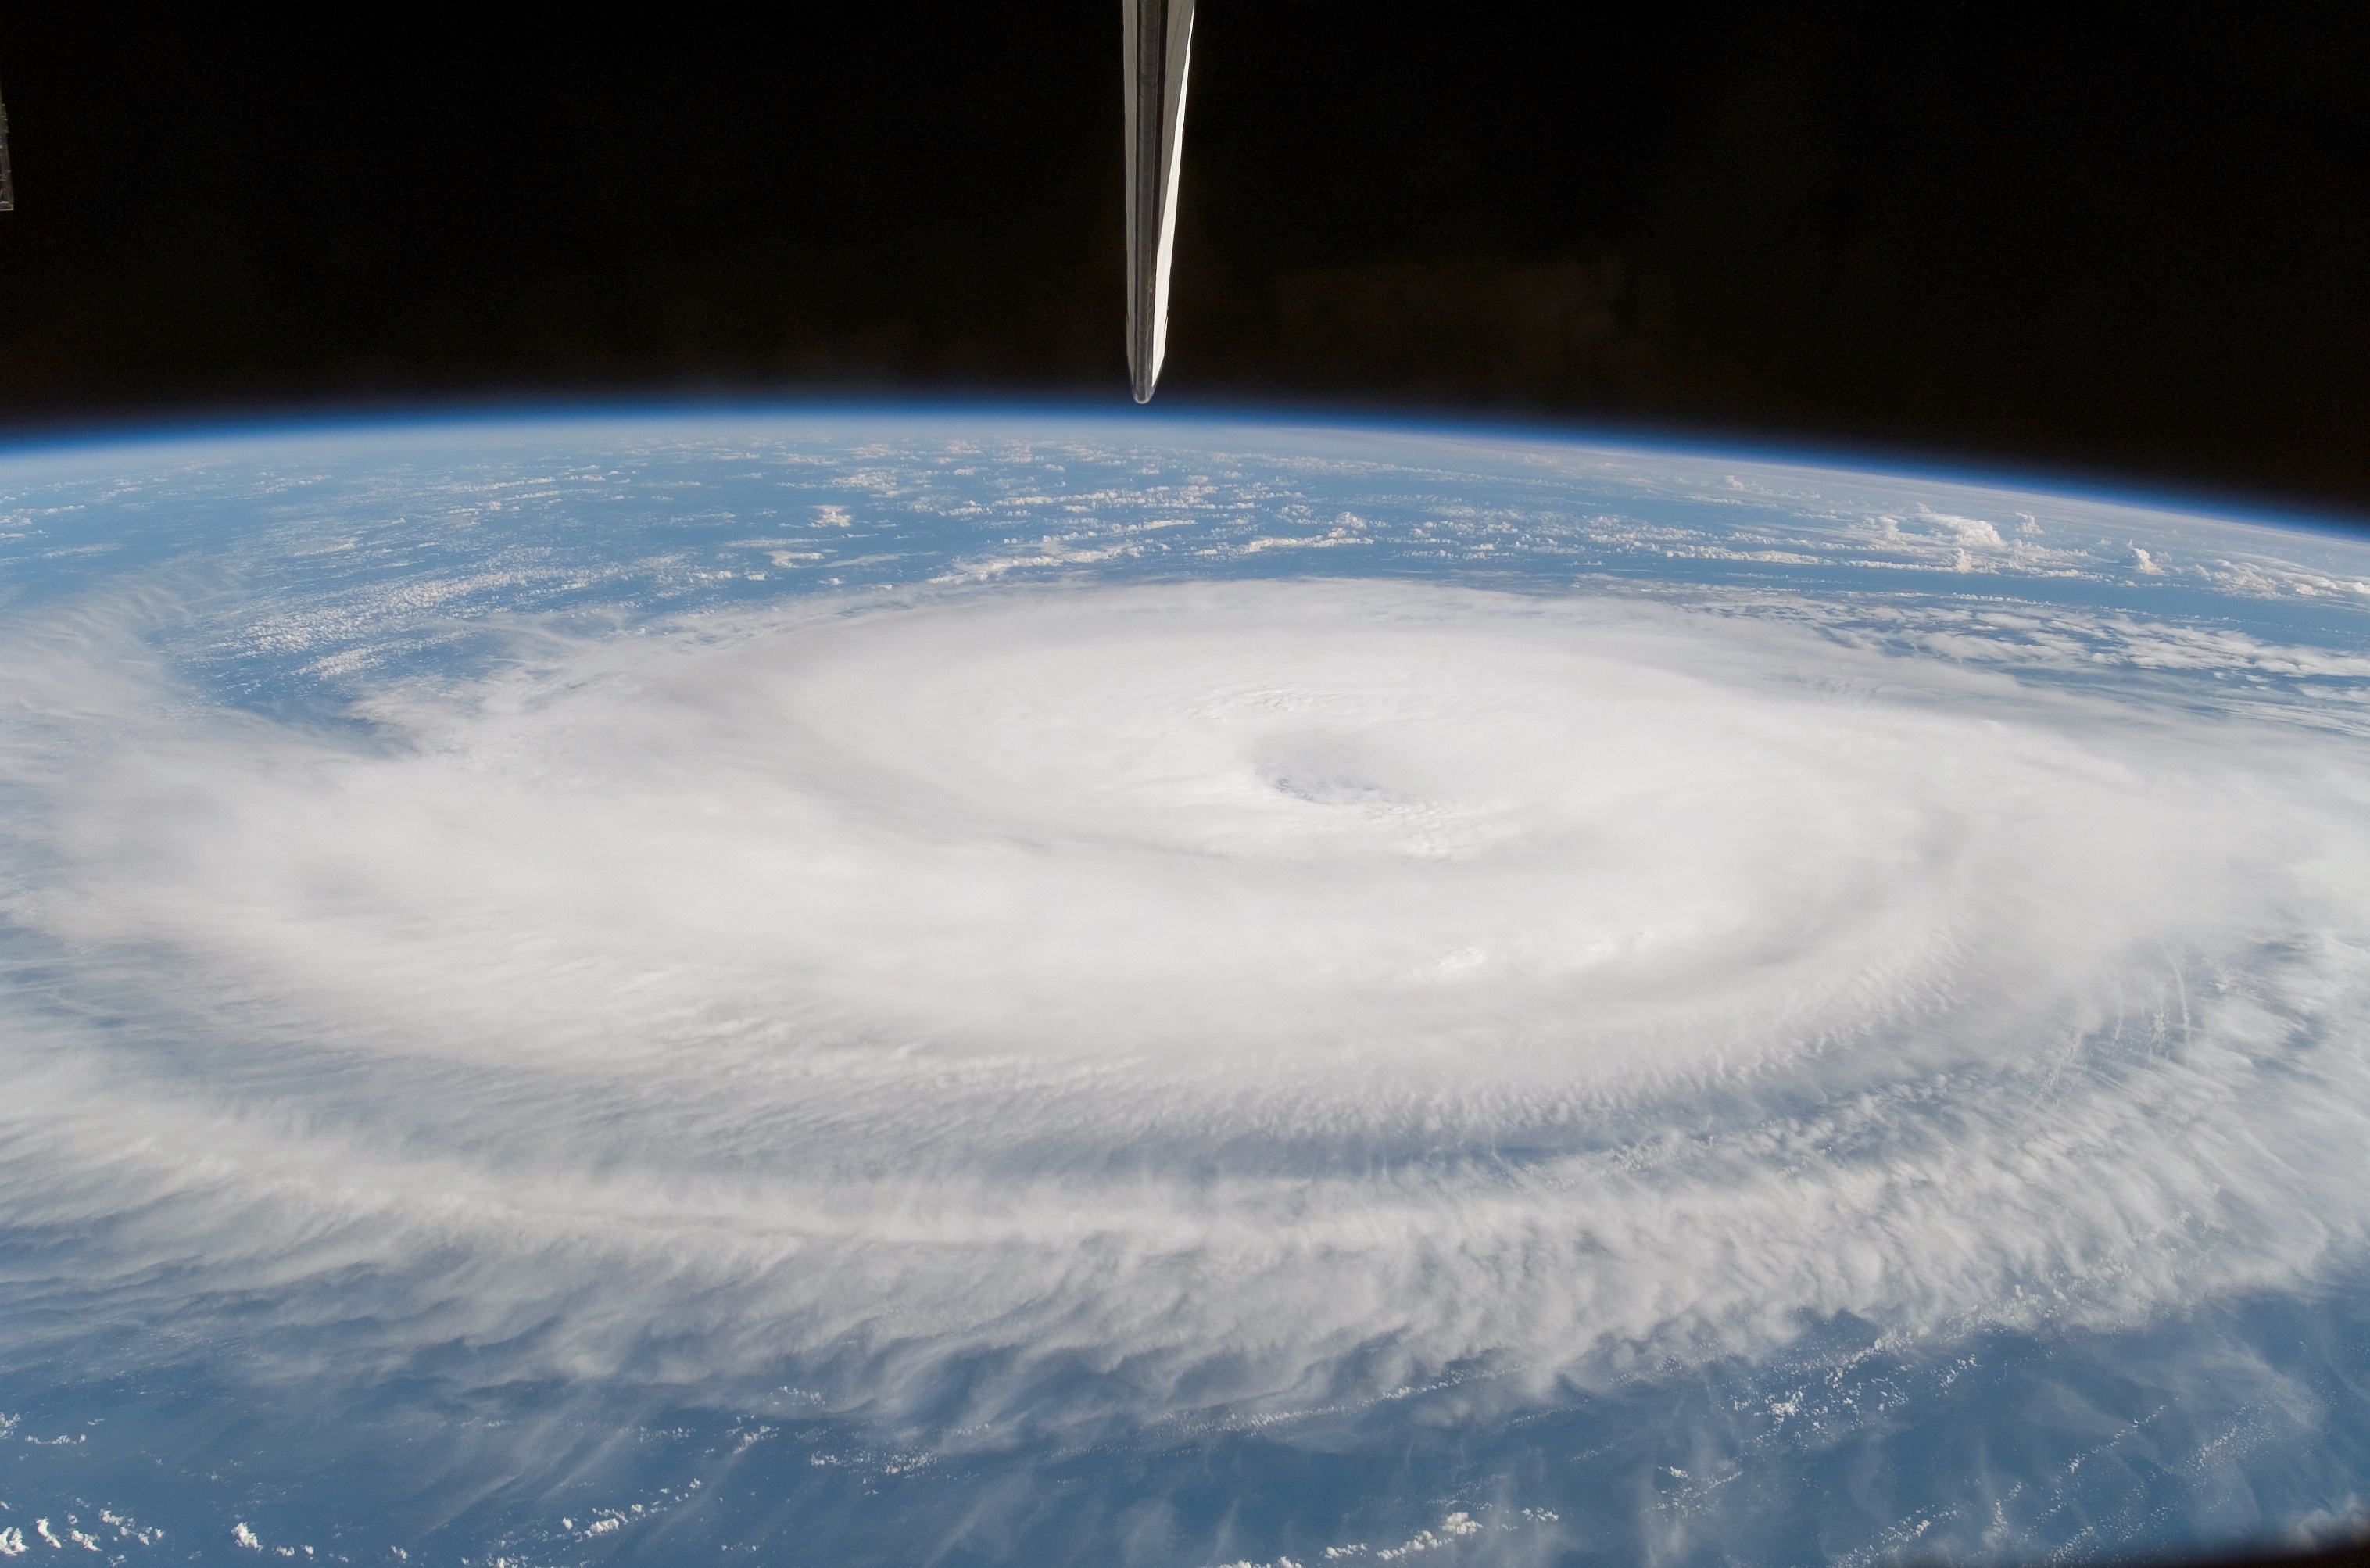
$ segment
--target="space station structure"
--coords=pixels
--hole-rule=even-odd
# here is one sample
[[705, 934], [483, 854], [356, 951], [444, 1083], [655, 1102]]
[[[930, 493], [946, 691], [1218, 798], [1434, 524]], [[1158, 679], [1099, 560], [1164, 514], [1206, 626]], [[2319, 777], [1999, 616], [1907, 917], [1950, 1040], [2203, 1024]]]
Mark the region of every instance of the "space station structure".
[[1136, 403], [1151, 399], [1165, 355], [1185, 103], [1195, 0], [1122, 0], [1124, 17], [1128, 360]]

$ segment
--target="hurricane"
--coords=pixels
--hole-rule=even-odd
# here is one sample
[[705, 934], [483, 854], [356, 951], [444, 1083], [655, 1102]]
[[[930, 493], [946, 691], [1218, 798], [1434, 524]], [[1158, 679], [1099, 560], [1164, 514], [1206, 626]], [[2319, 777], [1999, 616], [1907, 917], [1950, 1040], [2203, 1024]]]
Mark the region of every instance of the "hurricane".
[[269, 434], [215, 452], [162, 444], [21, 455], [0, 463], [15, 555], [0, 717], [0, 1401], [25, 1460], [1, 1486], [12, 1551], [109, 1515], [108, 1551], [244, 1550], [520, 1563], [755, 1551], [763, 1561], [1009, 1561], [1087, 1540], [1110, 1562], [1895, 1560], [2341, 1538], [2366, 1516], [2370, 1422], [2353, 1332], [2370, 1210], [2370, 549], [2354, 540], [1978, 482], [1709, 455], [1393, 432], [1265, 432], [757, 417]]

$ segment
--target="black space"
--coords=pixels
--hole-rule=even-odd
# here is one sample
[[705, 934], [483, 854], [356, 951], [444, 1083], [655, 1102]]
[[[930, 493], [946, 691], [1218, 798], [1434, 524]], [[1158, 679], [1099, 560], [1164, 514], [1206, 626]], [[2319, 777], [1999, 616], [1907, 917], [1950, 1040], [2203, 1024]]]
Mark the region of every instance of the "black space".
[[[1530, 413], [1950, 453], [2370, 509], [2370, 6], [2146, 3], [1390, 6], [1342, 0], [1201, 0], [1166, 402], [1233, 401]], [[654, 392], [1061, 393], [1124, 404], [1117, 5], [915, 1], [736, 12], [0, 6], [0, 61], [19, 209], [0, 218], [0, 427], [193, 409]]]

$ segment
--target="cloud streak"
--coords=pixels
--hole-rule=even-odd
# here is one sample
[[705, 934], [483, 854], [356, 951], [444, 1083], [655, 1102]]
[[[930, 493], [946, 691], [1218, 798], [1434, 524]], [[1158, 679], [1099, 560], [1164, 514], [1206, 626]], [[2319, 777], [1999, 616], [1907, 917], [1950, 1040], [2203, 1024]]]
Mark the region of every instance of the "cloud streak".
[[[2302, 1283], [2360, 1255], [2370, 1208], [2354, 1176], [2370, 1122], [2370, 813], [2358, 743], [2266, 718], [2203, 717], [1862, 646], [1773, 616], [1352, 582], [940, 590], [689, 617], [622, 637], [519, 623], [493, 674], [380, 685], [335, 729], [194, 701], [109, 614], [82, 609], [19, 635], [20, 701], [0, 739], [13, 832], [5, 900], [23, 974], [6, 1034], [0, 1165], [11, 1353], [138, 1363], [206, 1345], [340, 1380], [469, 1358], [464, 1378], [623, 1377], [718, 1392], [798, 1378], [847, 1413], [997, 1429], [1365, 1399], [1457, 1367], [1489, 1366], [1514, 1389], [1773, 1346], [1839, 1312], [1910, 1338], [1998, 1324], [2128, 1322], [2224, 1291]], [[172, 1317], [174, 1336], [108, 1334]]]

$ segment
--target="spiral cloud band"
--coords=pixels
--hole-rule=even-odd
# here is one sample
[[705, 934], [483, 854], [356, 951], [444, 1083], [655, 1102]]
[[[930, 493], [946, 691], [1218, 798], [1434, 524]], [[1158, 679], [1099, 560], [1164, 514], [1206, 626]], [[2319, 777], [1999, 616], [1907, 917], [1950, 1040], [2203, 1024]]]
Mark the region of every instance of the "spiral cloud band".
[[833, 1397], [898, 1413], [940, 1387], [947, 1356], [1009, 1355], [966, 1419], [1048, 1410], [1030, 1366], [1107, 1375], [1094, 1409], [1371, 1395], [1481, 1357], [1560, 1376], [1609, 1355], [1754, 1350], [1808, 1316], [1851, 1312], [1911, 1332], [2040, 1310], [2128, 1318], [2206, 1287], [2293, 1280], [2360, 1236], [2369, 1204], [2346, 1156], [2370, 1134], [2364, 1058], [2322, 1032], [2366, 1012], [2370, 824], [2363, 776], [2291, 736], [2190, 725], [1838, 648], [1810, 633], [1614, 603], [1320, 582], [1034, 592], [708, 620], [627, 640], [544, 641], [498, 678], [378, 695], [368, 744], [252, 720], [99, 712], [45, 785], [59, 864], [12, 905], [24, 923], [113, 963], [137, 1009], [204, 1043], [206, 1074], [159, 1073], [164, 1036], [93, 1059], [62, 1045], [20, 1055], [6, 1120], [11, 1211], [83, 1235], [49, 1287], [101, 1297], [287, 1291], [297, 1318], [368, 1316], [372, 1356], [543, 1327], [504, 1373], [760, 1377], [778, 1357], [853, 1364]]
[[[1271, 1430], [1431, 1394], [1425, 1422], [1501, 1424], [1720, 1366], [1773, 1365], [1840, 1323], [1899, 1359], [2012, 1334], [2132, 1334], [2221, 1303], [2310, 1298], [2360, 1270], [2370, 1217], [2370, 744], [2358, 714], [2370, 659], [2192, 619], [1596, 577], [1237, 570], [1287, 547], [1330, 569], [1388, 523], [1306, 517], [1246, 478], [1178, 486], [1065, 538], [949, 555], [873, 583], [773, 594], [779, 574], [895, 558], [819, 538], [900, 504], [928, 511], [924, 452], [839, 467], [798, 536], [728, 514], [742, 597], [655, 609], [621, 590], [556, 605], [487, 593], [588, 593], [589, 565], [535, 574], [508, 546], [431, 582], [408, 567], [371, 598], [253, 601], [202, 551], [19, 605], [0, 732], [0, 897], [11, 970], [0, 1063], [0, 1391], [162, 1380], [176, 1366], [336, 1407], [415, 1385], [463, 1401], [595, 1386], [726, 1412], [773, 1411], [926, 1456], [1090, 1446], [1126, 1434]], [[2043, 523], [1904, 511], [1828, 525], [1916, 566], [2074, 574]], [[1463, 1494], [1406, 1544], [1462, 1562], [1566, 1527]], [[1212, 533], [1210, 495], [1261, 496], [1301, 532], [1240, 536], [1219, 569], [1104, 571]], [[2341, 594], [2349, 580], [2217, 557], [2222, 591]], [[370, 534], [339, 517], [265, 541], [280, 559], [357, 559]], [[2162, 540], [2113, 548], [2134, 579], [2191, 568]], [[512, 491], [486, 480], [454, 529], [488, 527]], [[1720, 546], [1757, 564], [1828, 547], [1807, 539]], [[626, 1543], [569, 1514], [553, 1540]]]

